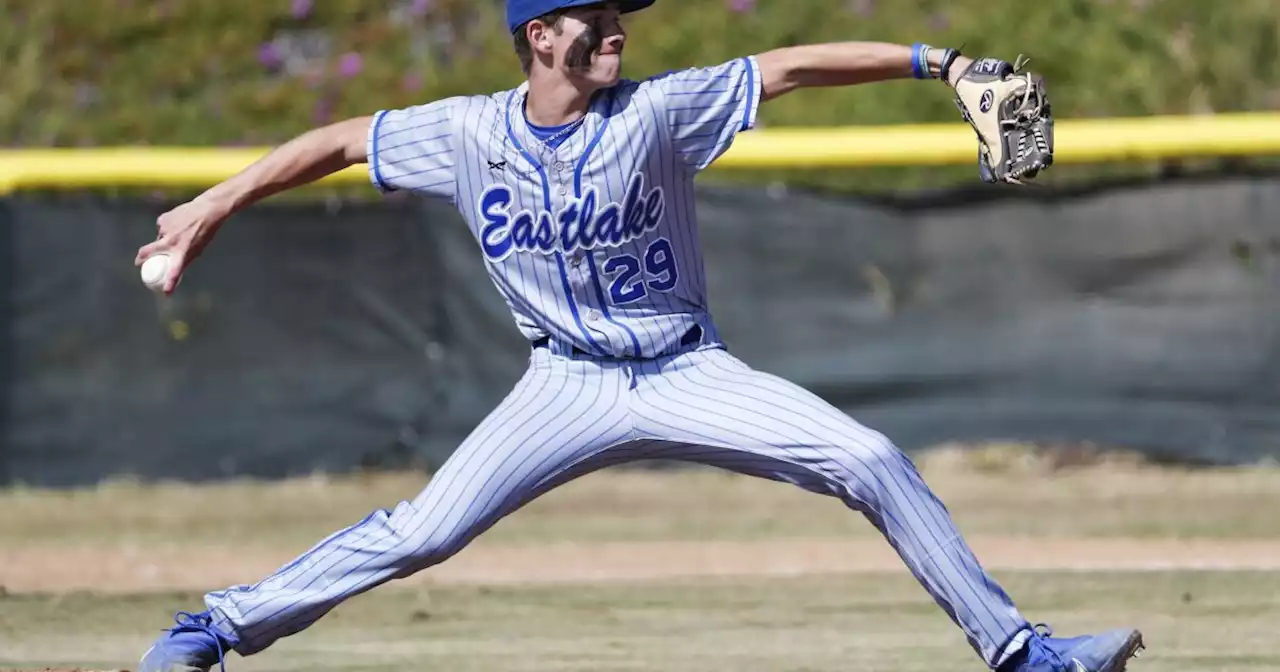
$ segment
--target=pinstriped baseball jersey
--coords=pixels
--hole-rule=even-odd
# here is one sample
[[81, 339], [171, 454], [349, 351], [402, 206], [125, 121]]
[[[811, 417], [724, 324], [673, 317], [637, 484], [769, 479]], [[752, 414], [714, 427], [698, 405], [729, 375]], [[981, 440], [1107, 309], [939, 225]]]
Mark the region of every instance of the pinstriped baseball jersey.
[[549, 337], [553, 350], [577, 350], [603, 357], [651, 357], [673, 351], [693, 326], [701, 327], [705, 346], [720, 344], [709, 310], [694, 207], [693, 178], [730, 147], [737, 134], [754, 126], [762, 88], [755, 57], [745, 57], [714, 67], [679, 70], [638, 82], [625, 80], [596, 94], [586, 115], [558, 145], [542, 141], [531, 129], [523, 111], [527, 85], [486, 96], [459, 96], [420, 106], [377, 113], [371, 126], [368, 143], [370, 177], [380, 191], [407, 190], [452, 201], [476, 237], [494, 284], [505, 299], [522, 334], [532, 342]]

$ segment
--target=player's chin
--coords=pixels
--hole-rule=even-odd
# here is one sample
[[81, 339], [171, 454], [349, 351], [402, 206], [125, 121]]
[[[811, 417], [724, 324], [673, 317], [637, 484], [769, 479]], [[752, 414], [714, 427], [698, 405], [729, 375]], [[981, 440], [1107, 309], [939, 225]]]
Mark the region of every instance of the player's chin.
[[621, 74], [621, 54], [602, 54], [597, 56], [591, 70], [590, 76], [594, 82], [603, 86], [611, 86], [619, 81]]
[[587, 88], [595, 90], [603, 89], [611, 87], [617, 84], [620, 80], [620, 76], [616, 71], [610, 72], [594, 70], [580, 75], [579, 80]]
[[616, 56], [612, 57], [605, 55], [597, 55], [593, 60], [590, 67], [576, 70], [570, 70], [568, 74], [579, 83], [593, 89], [607, 88], [616, 84], [620, 79], [621, 68], [620, 61]]

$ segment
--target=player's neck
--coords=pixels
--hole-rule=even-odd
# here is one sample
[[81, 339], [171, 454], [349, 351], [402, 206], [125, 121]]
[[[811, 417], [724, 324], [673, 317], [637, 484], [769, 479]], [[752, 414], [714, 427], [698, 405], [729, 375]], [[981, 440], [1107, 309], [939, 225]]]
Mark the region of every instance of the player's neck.
[[589, 109], [594, 91], [580, 89], [571, 82], [536, 70], [530, 77], [525, 109], [526, 120], [538, 126], [554, 127], [573, 122], [584, 116]]

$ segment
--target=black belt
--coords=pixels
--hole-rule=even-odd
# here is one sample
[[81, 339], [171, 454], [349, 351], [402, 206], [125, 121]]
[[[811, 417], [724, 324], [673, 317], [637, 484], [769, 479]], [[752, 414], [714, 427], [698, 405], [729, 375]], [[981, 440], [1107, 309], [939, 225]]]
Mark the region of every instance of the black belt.
[[[680, 345], [686, 347], [700, 343], [703, 337], [703, 330], [699, 325], [695, 325], [688, 330], [680, 340]], [[550, 336], [545, 336], [532, 342], [532, 348], [538, 348], [548, 347], [550, 341]], [[593, 354], [582, 350], [575, 346], [572, 350], [575, 355], [595, 356]]]

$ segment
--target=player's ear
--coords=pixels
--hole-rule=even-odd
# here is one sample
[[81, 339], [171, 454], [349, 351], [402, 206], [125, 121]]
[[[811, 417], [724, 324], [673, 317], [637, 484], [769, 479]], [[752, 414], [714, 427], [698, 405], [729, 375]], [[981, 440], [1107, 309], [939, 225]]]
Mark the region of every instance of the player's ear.
[[527, 24], [526, 28], [528, 41], [532, 49], [536, 52], [549, 55], [553, 52], [553, 27], [539, 19], [534, 19]]

